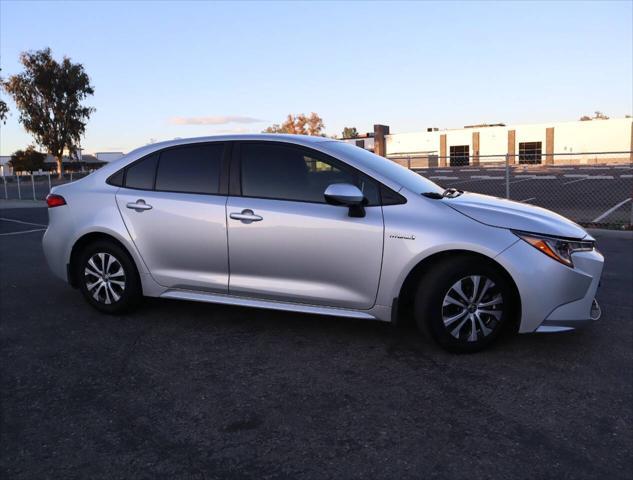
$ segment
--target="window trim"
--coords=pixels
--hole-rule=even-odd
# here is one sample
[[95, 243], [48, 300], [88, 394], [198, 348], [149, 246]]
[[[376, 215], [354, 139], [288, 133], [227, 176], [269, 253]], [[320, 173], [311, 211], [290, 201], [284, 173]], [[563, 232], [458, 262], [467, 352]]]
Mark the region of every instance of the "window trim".
[[288, 142], [278, 141], [244, 140], [235, 142], [231, 159], [229, 196], [258, 199], [271, 200], [286, 202], [305, 203], [321, 205], [329, 205], [325, 202], [270, 197], [254, 196], [244, 195], [242, 191], [241, 172], [241, 145], [245, 144], [266, 145], [273, 145], [285, 147], [296, 148], [317, 159], [320, 157], [327, 162], [340, 169], [348, 169], [354, 174], [364, 177], [374, 183], [377, 189], [379, 200], [378, 204], [364, 207], [367, 208], [380, 207], [384, 206], [382, 191], [385, 189], [393, 193], [394, 197], [402, 199], [400, 203], [389, 203], [388, 205], [406, 204], [406, 198], [385, 185], [381, 182], [370, 175], [347, 163], [323, 152], [301, 145]]
[[[221, 196], [228, 196], [228, 186], [231, 156], [231, 152], [234, 142], [230, 141], [208, 141], [206, 142], [197, 142], [174, 145], [151, 152], [136, 160], [126, 165], [112, 174], [106, 179], [106, 183], [110, 185], [128, 190], [141, 191], [150, 191], [166, 193], [176, 193], [192, 195]], [[161, 159], [162, 153], [174, 149], [210, 145], [222, 144], [224, 146], [220, 165], [220, 173], [218, 183], [218, 193], [208, 193], [166, 190], [156, 190], [156, 184], [157, 174]], [[145, 160], [149, 157], [157, 154], [158, 156], [154, 173], [154, 180], [152, 189], [131, 188], [126, 186], [127, 174], [128, 169]], [[123, 170], [123, 176], [122, 185], [118, 185], [111, 183], [111, 179]]]

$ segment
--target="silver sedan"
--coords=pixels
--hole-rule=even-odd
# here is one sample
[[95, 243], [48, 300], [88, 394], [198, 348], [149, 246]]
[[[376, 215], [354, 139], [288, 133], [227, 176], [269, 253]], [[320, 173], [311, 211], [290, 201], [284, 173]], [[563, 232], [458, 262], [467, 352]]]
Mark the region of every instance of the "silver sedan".
[[388, 160], [349, 144], [325, 138], [287, 135], [236, 135], [170, 141], [142, 147], [79, 181], [54, 188], [48, 198], [50, 223], [42, 242], [51, 271], [81, 291], [88, 302], [102, 312], [116, 314], [136, 305], [142, 296], [188, 300], [395, 322], [411, 318], [443, 347], [453, 351], [476, 351], [489, 345], [507, 328], [522, 332], [570, 330], [599, 318], [599, 308], [594, 299], [603, 267], [603, 256], [595, 249], [595, 241], [582, 227], [546, 209], [492, 197], [442, 188], [427, 179]]

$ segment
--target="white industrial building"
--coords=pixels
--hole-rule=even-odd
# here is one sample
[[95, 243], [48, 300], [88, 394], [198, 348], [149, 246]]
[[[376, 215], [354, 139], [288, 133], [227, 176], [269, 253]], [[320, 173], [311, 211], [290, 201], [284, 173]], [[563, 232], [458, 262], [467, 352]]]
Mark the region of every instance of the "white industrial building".
[[510, 163], [525, 164], [604, 163], [632, 161], [633, 139], [633, 120], [629, 118], [614, 119], [596, 119], [588, 121], [556, 122], [537, 124], [505, 125], [501, 124], [468, 126], [463, 128], [442, 130], [431, 128], [424, 132], [389, 134], [384, 135], [385, 155], [389, 158], [415, 167], [496, 163], [504, 161], [508, 154]]

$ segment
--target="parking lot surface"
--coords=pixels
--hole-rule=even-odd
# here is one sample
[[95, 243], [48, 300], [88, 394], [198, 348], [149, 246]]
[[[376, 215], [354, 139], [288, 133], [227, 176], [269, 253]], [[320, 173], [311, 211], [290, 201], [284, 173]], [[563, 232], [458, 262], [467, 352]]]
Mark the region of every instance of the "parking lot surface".
[[76, 478], [289, 478], [532, 478], [631, 478], [633, 445], [631, 423], [633, 416], [633, 241], [628, 237], [597, 233], [599, 247], [607, 259], [599, 296], [604, 318], [583, 331], [554, 335], [523, 335], [503, 339], [494, 349], [474, 355], [449, 355], [423, 339], [412, 329], [374, 322], [161, 300], [147, 300], [139, 310], [126, 316], [105, 316], [89, 308], [78, 292], [50, 275], [41, 250], [42, 227], [47, 221], [45, 208], [0, 210], [0, 355], [1, 381], [0, 477], [9, 479]]

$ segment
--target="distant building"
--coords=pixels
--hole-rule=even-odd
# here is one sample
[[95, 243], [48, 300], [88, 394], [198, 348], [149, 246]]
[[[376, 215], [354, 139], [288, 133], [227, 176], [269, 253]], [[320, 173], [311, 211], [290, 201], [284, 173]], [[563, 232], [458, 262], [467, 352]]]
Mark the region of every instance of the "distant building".
[[117, 160], [125, 155], [124, 154], [123, 152], [97, 152], [95, 155], [97, 159], [101, 162], [108, 163]]
[[629, 118], [516, 125], [494, 124], [470, 125], [460, 129], [439, 130], [432, 127], [423, 132], [390, 134], [385, 135], [386, 157], [411, 167], [475, 165], [504, 162], [507, 154], [511, 164], [593, 163], [632, 162], [633, 158], [630, 152], [633, 148], [633, 120]]
[[[118, 159], [125, 155], [121, 152], [100, 152], [94, 155], [86, 154], [81, 155], [80, 159], [74, 158], [67, 156], [63, 156], [63, 167], [64, 171], [84, 171], [97, 169], [110, 162]], [[0, 156], [0, 176], [9, 176], [14, 174], [13, 170], [9, 164], [11, 158], [10, 154], [5, 156]], [[44, 163], [44, 167], [41, 172], [56, 171], [57, 167], [57, 163], [53, 155], [47, 154]]]
[[12, 170], [9, 164], [8, 165], [9, 160], [10, 162], [11, 156], [0, 156], [0, 175], [4, 176], [7, 175], [7, 176], [12, 174]]
[[346, 143], [350, 143], [354, 145], [367, 150], [374, 151], [374, 132], [363, 134], [357, 136], [353, 138], [345, 139], [340, 139]]

